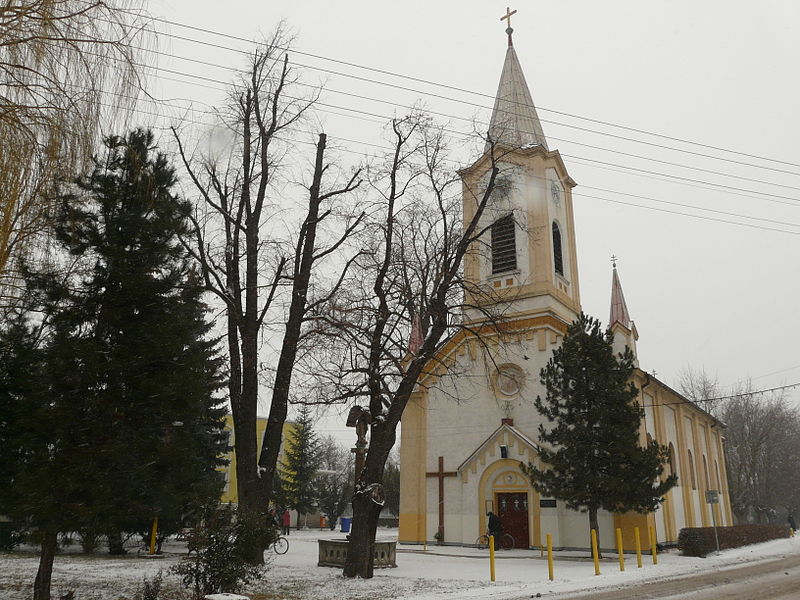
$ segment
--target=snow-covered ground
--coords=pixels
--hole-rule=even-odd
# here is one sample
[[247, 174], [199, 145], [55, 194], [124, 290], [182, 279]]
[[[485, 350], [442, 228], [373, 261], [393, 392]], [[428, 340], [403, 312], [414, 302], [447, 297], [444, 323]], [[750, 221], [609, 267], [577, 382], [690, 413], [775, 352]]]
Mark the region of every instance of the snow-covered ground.
[[[643, 557], [643, 568], [637, 568], [635, 555], [625, 555], [625, 572], [620, 572], [616, 555], [608, 555], [601, 563], [601, 576], [595, 576], [592, 561], [581, 553], [557, 553], [553, 581], [548, 581], [547, 561], [536, 551], [511, 550], [497, 552], [495, 583], [490, 582], [488, 552], [470, 548], [402, 546], [398, 548], [397, 569], [379, 569], [372, 580], [346, 580], [338, 569], [317, 566], [318, 551], [317, 540], [320, 536], [342, 537], [339, 533], [311, 530], [291, 533], [289, 552], [282, 556], [271, 555], [268, 575], [245, 592], [258, 599], [325, 600], [388, 599], [409, 600], [481, 599], [506, 600], [549, 595], [560, 592], [604, 589], [685, 575], [691, 572], [718, 570], [751, 562], [800, 553], [800, 536], [728, 551], [703, 559], [681, 556], [675, 551], [659, 555], [657, 566], [648, 555]], [[89, 557], [73, 553], [56, 556], [54, 572], [54, 598], [67, 590], [76, 589], [76, 600], [111, 600], [132, 598], [144, 577], [151, 577], [162, 568], [166, 571], [180, 559], [182, 549], [179, 543], [171, 543], [164, 559], [144, 559], [131, 555], [121, 558], [98, 555]], [[0, 552], [0, 600], [28, 599], [38, 561], [34, 554]], [[178, 591], [178, 577], [167, 573], [165, 577], [166, 592], [161, 597], [169, 599], [188, 597]], [[379, 530], [379, 538], [396, 536], [396, 530]]]

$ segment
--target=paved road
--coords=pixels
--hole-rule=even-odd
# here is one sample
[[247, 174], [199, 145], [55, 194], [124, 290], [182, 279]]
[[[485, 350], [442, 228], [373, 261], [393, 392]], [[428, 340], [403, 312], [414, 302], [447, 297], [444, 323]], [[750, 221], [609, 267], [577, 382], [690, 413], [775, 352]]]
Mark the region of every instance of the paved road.
[[686, 598], [693, 600], [800, 600], [800, 555], [793, 555], [787, 558], [772, 560], [730, 569], [721, 570], [703, 574], [639, 585], [622, 587], [618, 589], [548, 596], [553, 599], [564, 600], [628, 600], [668, 599], [673, 600]]

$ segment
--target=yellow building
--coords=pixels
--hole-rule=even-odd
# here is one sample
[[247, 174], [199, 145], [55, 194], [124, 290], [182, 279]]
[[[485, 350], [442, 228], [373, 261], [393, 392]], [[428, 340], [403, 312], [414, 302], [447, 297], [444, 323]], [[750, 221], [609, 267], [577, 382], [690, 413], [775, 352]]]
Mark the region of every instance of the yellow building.
[[[538, 376], [581, 309], [572, 195], [575, 184], [557, 150], [550, 150], [508, 31], [508, 46], [488, 132], [496, 147], [489, 146], [473, 165], [461, 171], [464, 219], [474, 215], [475, 197], [481, 197], [492, 168], [491, 151], [499, 158], [498, 185], [478, 227], [486, 232], [483, 245], [467, 256], [464, 268], [468, 287], [464, 317], [471, 330], [462, 329], [442, 349], [434, 361], [436, 369], [421, 380], [404, 413], [401, 434], [401, 492], [399, 541], [406, 543], [472, 544], [487, 529], [486, 512], [497, 512], [519, 547], [541, 546], [548, 532], [557, 548], [586, 548], [588, 537], [587, 515], [566, 509], [563, 502], [540, 497], [520, 469], [520, 461], [538, 463], [538, 426], [544, 422], [531, 401], [545, 392]], [[626, 546], [632, 547], [633, 526], [640, 526], [644, 545], [649, 543], [648, 526], [654, 526], [658, 542], [674, 542], [681, 527], [712, 524], [704, 491], [716, 489], [722, 502], [714, 507], [717, 524], [732, 524], [720, 423], [654, 377], [637, 368], [634, 377], [645, 412], [640, 434], [643, 443], [649, 436], [670, 447], [674, 457], [669, 467], [680, 480], [657, 512], [646, 516], [599, 513], [601, 547], [614, 547], [614, 527], [623, 526]], [[616, 267], [612, 275], [611, 325], [618, 351], [628, 344], [635, 353], [638, 333], [628, 313]], [[490, 322], [485, 313], [502, 304], [504, 310]], [[481, 340], [473, 334], [482, 330]]]
[[[221, 499], [221, 503], [238, 503], [236, 467], [236, 457], [233, 449], [235, 446], [235, 437], [233, 429], [233, 420], [231, 415], [226, 415], [224, 429], [229, 435], [228, 445], [231, 446], [231, 450], [224, 456], [228, 462], [227, 466], [219, 468], [225, 473], [225, 484], [222, 492]], [[280, 471], [280, 466], [288, 433], [298, 426], [293, 421], [288, 421], [284, 423], [282, 431], [282, 442], [278, 462], [278, 468]], [[266, 430], [267, 419], [262, 417], [257, 417], [256, 431], [258, 446], [258, 453], [260, 454], [263, 442], [264, 431]]]

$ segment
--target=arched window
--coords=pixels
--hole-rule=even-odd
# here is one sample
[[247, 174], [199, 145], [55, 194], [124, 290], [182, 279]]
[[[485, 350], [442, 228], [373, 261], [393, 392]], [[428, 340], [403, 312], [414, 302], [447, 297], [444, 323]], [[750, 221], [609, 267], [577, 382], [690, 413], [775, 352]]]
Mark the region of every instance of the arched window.
[[705, 480], [705, 489], [710, 489], [710, 481], [708, 468], [706, 456], [704, 454], [703, 457], [703, 464]]
[[695, 470], [695, 467], [691, 450], [687, 448], [689, 466], [690, 472], [691, 485], [692, 489], [697, 489]]
[[560, 229], [555, 220], [552, 224], [553, 251], [555, 272], [563, 276], [564, 272], [563, 262], [562, 245]]
[[714, 461], [714, 462], [716, 481], [717, 490], [721, 493], [722, 491], [721, 482], [718, 464], [717, 460]]
[[492, 274], [501, 273], [516, 270], [517, 266], [516, 257], [515, 226], [513, 215], [509, 215], [494, 222], [491, 226], [491, 248]]
[[677, 474], [675, 463], [675, 453], [673, 444], [670, 442], [668, 447], [669, 453], [669, 459], [668, 463], [669, 469], [669, 475]]

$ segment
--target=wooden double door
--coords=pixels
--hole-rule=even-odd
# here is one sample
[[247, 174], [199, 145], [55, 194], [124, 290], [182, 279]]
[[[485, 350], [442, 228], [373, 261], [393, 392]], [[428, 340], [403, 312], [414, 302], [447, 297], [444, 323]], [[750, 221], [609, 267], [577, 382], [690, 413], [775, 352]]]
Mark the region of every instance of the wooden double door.
[[497, 492], [497, 513], [501, 521], [504, 533], [509, 533], [514, 537], [514, 548], [529, 548], [530, 544], [529, 528], [528, 493], [524, 492], [503, 493]]

